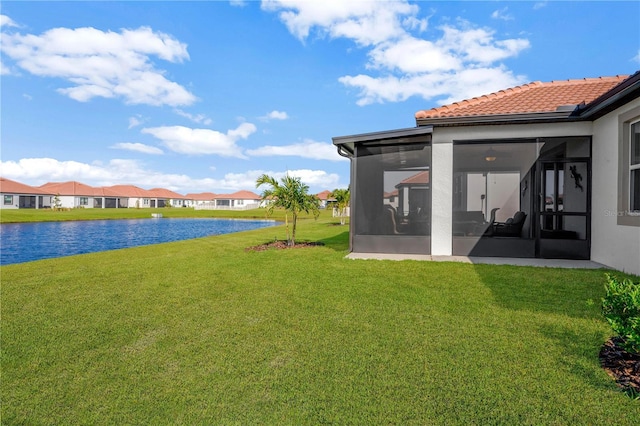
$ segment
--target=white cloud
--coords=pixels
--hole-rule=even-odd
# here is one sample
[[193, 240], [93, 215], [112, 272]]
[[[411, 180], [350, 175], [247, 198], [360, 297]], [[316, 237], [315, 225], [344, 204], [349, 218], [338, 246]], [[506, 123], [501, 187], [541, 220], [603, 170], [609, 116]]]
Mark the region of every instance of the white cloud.
[[359, 45], [367, 46], [385, 41], [404, 34], [403, 25], [408, 25], [414, 28], [426, 29], [426, 20], [417, 20], [418, 6], [412, 5], [405, 1], [382, 2], [378, 1], [355, 1], [333, 0], [316, 1], [300, 0], [262, 0], [262, 10], [279, 12], [279, 16], [292, 34], [301, 40], [306, 39], [313, 28], [317, 28], [320, 34], [325, 34], [334, 38], [342, 37], [352, 39]]
[[524, 78], [520, 76], [516, 76], [504, 67], [496, 67], [492, 68], [472, 68], [455, 72], [431, 73], [425, 73], [400, 77], [392, 76], [377, 78], [366, 75], [340, 77], [340, 82], [347, 86], [359, 90], [358, 105], [366, 105], [374, 103], [393, 102], [403, 101], [416, 94], [420, 94], [424, 99], [436, 99], [438, 103], [445, 104], [497, 91], [507, 87], [518, 85]]
[[279, 179], [287, 175], [300, 178], [303, 183], [308, 185], [311, 187], [316, 187], [328, 189], [337, 187], [339, 184], [339, 175], [332, 173], [327, 173], [326, 171], [320, 170], [299, 169], [297, 170], [291, 170], [284, 172], [278, 172], [271, 175]]
[[549, 1], [542, 1], [540, 2], [536, 2], [533, 7], [534, 10], [538, 10], [543, 8], [547, 6], [548, 2]]
[[139, 152], [147, 154], [160, 155], [164, 153], [160, 148], [155, 147], [147, 145], [140, 143], [117, 143], [110, 147], [114, 149], [119, 149], [132, 151]]
[[465, 68], [479, 64], [489, 64], [516, 56], [521, 51], [530, 47], [529, 41], [525, 39], [518, 39], [496, 40], [494, 31], [483, 28], [475, 28], [466, 22], [462, 21], [460, 28], [449, 26], [443, 26], [444, 37], [439, 41], [440, 46], [447, 51], [457, 54], [463, 62]]
[[497, 10], [492, 13], [491, 16], [493, 19], [498, 19], [507, 21], [515, 19], [514, 18], [514, 17], [508, 13], [508, 8], [506, 5], [504, 8], [500, 9]]
[[[258, 170], [251, 170], [244, 173], [228, 173], [222, 179], [206, 178], [195, 178], [182, 174], [168, 174], [146, 169], [142, 163], [135, 160], [113, 159], [106, 164], [96, 163], [90, 164], [73, 161], [62, 161], [50, 158], [28, 158], [17, 161], [0, 162], [4, 177], [31, 185], [38, 186], [48, 182], [77, 181], [93, 186], [109, 186], [119, 184], [130, 184], [149, 189], [159, 187], [168, 189], [181, 193], [209, 191], [213, 192], [247, 190], [256, 191], [255, 184], [258, 177], [265, 173], [280, 179], [288, 172], [278, 172]], [[288, 171], [290, 175], [300, 177], [304, 183], [312, 187], [323, 189], [331, 189], [339, 186], [339, 175], [320, 170], [309, 170], [303, 169]]]
[[319, 160], [340, 161], [349, 161], [338, 154], [335, 146], [330, 143], [318, 142], [311, 140], [306, 140], [300, 143], [281, 146], [265, 146], [251, 150], [247, 150], [247, 154], [251, 156], [292, 156]]
[[0, 14], [0, 27], [18, 27], [18, 23], [17, 25], [10, 17], [6, 15]]
[[[230, 174], [225, 176], [225, 179], [241, 180], [245, 178], [247, 183], [251, 181], [254, 188], [257, 178], [263, 174], [266, 174], [279, 180], [287, 175], [300, 178], [302, 182], [311, 188], [332, 189], [339, 186], [339, 175], [321, 170], [299, 169], [298, 170], [278, 171], [268, 171], [256, 170], [241, 174]], [[257, 188], [257, 190], [262, 191], [263, 187]]]
[[[530, 46], [529, 40], [523, 38], [500, 39], [491, 28], [480, 28], [464, 20], [438, 27], [439, 33], [428, 38], [421, 35], [426, 29], [429, 18], [421, 18], [419, 6], [405, 1], [391, 2], [346, 2], [342, 1], [314, 2], [302, 0], [266, 0], [261, 4], [264, 10], [276, 12], [292, 34], [303, 41], [315, 30], [318, 34], [350, 39], [360, 47], [368, 49], [367, 74], [341, 76], [338, 81], [348, 87], [357, 89], [359, 106], [375, 103], [403, 101], [413, 96], [420, 96], [425, 99], [459, 99], [464, 96], [485, 94], [480, 89], [498, 90], [525, 82], [527, 77], [515, 75], [500, 62], [514, 57]], [[509, 18], [506, 8], [496, 12], [494, 17], [502, 19]], [[480, 81], [469, 80], [469, 75], [478, 76]]]
[[192, 121], [199, 124], [210, 125], [213, 121], [205, 115], [203, 114], [198, 114], [194, 115], [186, 112], [180, 109], [177, 108], [173, 110], [175, 113]]
[[200, 154], [214, 154], [226, 157], [246, 158], [241, 148], [235, 144], [238, 140], [247, 138], [257, 130], [256, 126], [250, 123], [242, 123], [236, 129], [228, 130], [226, 134], [221, 132], [209, 129], [194, 129], [182, 126], [168, 126], [142, 129], [142, 133], [150, 134], [161, 140], [164, 145], [171, 150], [179, 153], [199, 155]]
[[640, 48], [637, 55], [631, 59], [632, 61], [640, 63]]
[[0, 61], [0, 75], [8, 75], [12, 74], [11, 69], [5, 65], [3, 61], [1, 59]]
[[129, 122], [128, 129], [130, 129], [138, 126], [142, 124], [142, 120], [138, 117], [140, 116], [129, 117]]
[[260, 117], [259, 118], [264, 121], [275, 120], [287, 120], [289, 117], [287, 113], [283, 111], [273, 110], [264, 116]]
[[124, 29], [119, 32], [107, 31], [88, 27], [75, 29], [63, 28], [54, 28], [39, 35], [2, 33], [3, 53], [15, 61], [18, 66], [34, 75], [64, 79], [70, 83], [71, 87], [59, 88], [58, 92], [80, 102], [86, 102], [95, 97], [122, 98], [127, 104], [167, 105], [174, 106], [189, 105], [196, 101], [196, 97], [182, 86], [167, 79], [162, 70], [157, 70], [151, 60], [153, 56], [169, 62], [180, 63], [189, 59], [186, 45], [169, 35], [144, 27], [133, 30]]
[[430, 41], [407, 36], [399, 40], [392, 42], [381, 43], [369, 52], [369, 56], [371, 60], [369, 68], [376, 68], [396, 70], [402, 73], [414, 73], [443, 71], [460, 69], [462, 65], [461, 59], [448, 49]]
[[108, 175], [106, 168], [95, 167], [88, 164], [72, 161], [60, 161], [50, 158], [27, 158], [16, 161], [7, 161], [1, 162], [3, 176], [12, 179], [29, 184], [35, 184], [32, 182], [41, 182], [40, 184], [50, 181], [62, 181], [79, 179], [80, 178], [93, 180], [103, 178]]

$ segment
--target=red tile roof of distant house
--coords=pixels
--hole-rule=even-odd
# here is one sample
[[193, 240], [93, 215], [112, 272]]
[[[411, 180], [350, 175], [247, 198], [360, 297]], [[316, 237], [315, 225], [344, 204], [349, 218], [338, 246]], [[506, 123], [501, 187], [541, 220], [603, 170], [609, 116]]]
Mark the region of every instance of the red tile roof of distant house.
[[224, 199], [245, 200], [260, 200], [261, 198], [260, 196], [250, 191], [245, 190], [241, 190], [231, 194], [216, 194], [215, 197], [217, 199]]
[[427, 110], [416, 111], [415, 118], [420, 119], [500, 115], [551, 112], [557, 111], [559, 107], [588, 104], [624, 81], [629, 76], [624, 75], [620, 76], [578, 79], [544, 82], [538, 81], [474, 98]]
[[66, 196], [102, 196], [103, 194], [102, 190], [76, 181], [69, 181], [65, 182], [49, 182], [42, 185], [39, 188], [50, 193]]
[[215, 194], [211, 192], [204, 192], [202, 193], [190, 193], [185, 195], [185, 198], [193, 200], [202, 201], [211, 201], [215, 199], [216, 194]]
[[327, 190], [325, 190], [315, 195], [322, 201], [335, 201], [335, 197], [334, 199], [331, 195], [331, 191]]
[[140, 198], [152, 198], [153, 194], [149, 191], [139, 187], [132, 185], [114, 185], [112, 186], [99, 188], [104, 191], [105, 196], [119, 197]]
[[429, 182], [429, 171], [427, 170], [418, 173], [400, 182], [396, 187], [404, 185], [417, 184], [428, 184]]
[[149, 190], [153, 197], [157, 198], [174, 199], [183, 199], [187, 198], [185, 196], [170, 190], [162, 188], [154, 188]]
[[36, 195], [53, 195], [53, 192], [49, 192], [40, 188], [34, 187], [24, 184], [8, 179], [0, 177], [0, 192], [7, 194], [22, 194], [27, 195], [31, 194]]
[[384, 192], [383, 197], [384, 198], [388, 198], [397, 197], [399, 194], [398, 188], [394, 190], [389, 192]]

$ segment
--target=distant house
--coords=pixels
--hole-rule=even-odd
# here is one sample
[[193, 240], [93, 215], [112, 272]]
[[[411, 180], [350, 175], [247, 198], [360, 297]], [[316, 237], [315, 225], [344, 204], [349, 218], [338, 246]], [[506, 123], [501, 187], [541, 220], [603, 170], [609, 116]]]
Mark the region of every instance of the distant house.
[[204, 192], [202, 193], [189, 193], [185, 195], [187, 205], [190, 207], [195, 207], [200, 205], [204, 205], [208, 203], [214, 203], [215, 199], [215, 194], [211, 192]]
[[320, 201], [320, 208], [324, 208], [328, 207], [329, 204], [336, 201], [336, 199], [331, 196], [331, 191], [327, 190], [324, 190], [316, 195]]
[[[56, 195], [60, 207], [65, 208], [102, 208], [108, 204], [113, 204], [112, 200], [107, 201], [103, 190], [99, 188], [95, 188], [76, 181], [69, 181], [65, 182], [49, 182], [39, 187], [40, 189]], [[54, 207], [52, 202], [51, 207]]]
[[[441, 255], [589, 259], [617, 269], [640, 275], [640, 94], [640, 75], [533, 83], [415, 113], [416, 127], [333, 138], [339, 153], [351, 159], [351, 195], [350, 250], [355, 252]], [[412, 182], [409, 176], [420, 177], [420, 182]]]
[[213, 200], [209, 201], [202, 200], [196, 203], [194, 206], [195, 210], [202, 209], [240, 210], [246, 210], [260, 207], [261, 197], [253, 192], [245, 190], [241, 190], [230, 194], [213, 194]]
[[124, 208], [155, 208], [157, 205], [157, 201], [151, 192], [133, 185], [114, 185], [106, 187], [96, 188], [102, 192], [103, 196], [108, 196], [110, 200], [105, 206], [106, 207], [118, 206]]
[[162, 188], [154, 188], [148, 191], [155, 197], [153, 198], [157, 200], [157, 207], [164, 207], [168, 205], [174, 207], [187, 207], [187, 198], [180, 194], [170, 190]]
[[30, 208], [37, 209], [50, 207], [55, 194], [45, 190], [27, 185], [8, 179], [0, 177], [0, 192], [3, 202], [0, 206], [3, 209], [19, 209]]
[[173, 191], [163, 188], [144, 189], [133, 185], [118, 185], [99, 187], [93, 187], [76, 181], [60, 182], [49, 182], [37, 188], [0, 177], [2, 185], [1, 191], [4, 199], [4, 203], [1, 208], [52, 208], [57, 201], [60, 208], [146, 208], [179, 207], [192, 207], [196, 209], [223, 209], [244, 210], [258, 208], [261, 203], [261, 197], [253, 192], [244, 190], [238, 191], [231, 194], [216, 194], [209, 192], [183, 195]]

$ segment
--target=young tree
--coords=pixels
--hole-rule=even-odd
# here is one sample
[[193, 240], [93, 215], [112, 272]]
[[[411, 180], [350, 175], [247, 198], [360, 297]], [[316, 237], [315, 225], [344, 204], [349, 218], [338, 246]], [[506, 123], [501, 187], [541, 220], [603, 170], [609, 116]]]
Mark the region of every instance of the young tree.
[[[312, 213], [316, 219], [319, 214], [319, 199], [314, 195], [308, 193], [309, 187], [301, 182], [301, 179], [287, 175], [279, 182], [273, 177], [264, 174], [256, 180], [256, 188], [266, 184], [270, 187], [262, 192], [262, 200], [268, 203], [267, 209], [268, 214], [272, 214], [274, 208], [278, 207], [286, 209], [285, 219], [288, 245], [295, 246], [296, 228], [298, 215], [302, 212]], [[288, 217], [289, 212], [292, 216], [292, 232], [289, 236]]]
[[345, 189], [336, 189], [329, 195], [336, 200], [335, 202], [339, 213], [341, 225], [344, 225], [346, 221], [346, 210], [349, 205], [350, 201], [350, 189], [349, 188]]
[[53, 203], [52, 210], [57, 211], [57, 210], [61, 210], [62, 206], [62, 202], [61, 202], [59, 194], [56, 194], [53, 198]]

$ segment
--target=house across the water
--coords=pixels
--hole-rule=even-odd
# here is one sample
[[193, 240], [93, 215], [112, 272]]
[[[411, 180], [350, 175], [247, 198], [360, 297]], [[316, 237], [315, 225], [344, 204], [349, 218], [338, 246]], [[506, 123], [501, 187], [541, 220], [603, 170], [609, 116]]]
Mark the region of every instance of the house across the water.
[[634, 75], [532, 83], [491, 94], [415, 113], [416, 127], [333, 138], [339, 153], [351, 159], [351, 194], [350, 251], [357, 253], [378, 253], [538, 258], [585, 259], [640, 275], [640, 76], [639, 72]]

